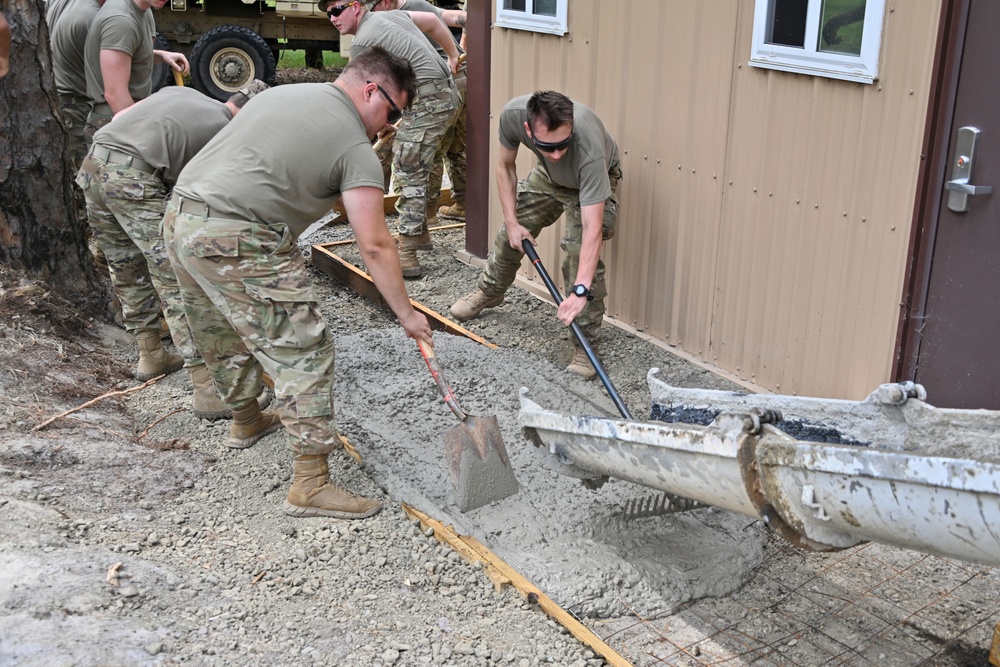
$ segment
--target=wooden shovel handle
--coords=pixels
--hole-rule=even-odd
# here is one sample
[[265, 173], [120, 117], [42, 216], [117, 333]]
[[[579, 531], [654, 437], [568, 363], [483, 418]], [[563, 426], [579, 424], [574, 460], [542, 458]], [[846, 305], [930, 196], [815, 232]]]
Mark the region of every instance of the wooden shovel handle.
[[419, 348], [425, 362], [447, 405], [459, 420], [464, 422], [468, 416], [459, 405], [456, 397], [444, 377], [442, 370], [432, 347], [420, 339], [416, 339]]

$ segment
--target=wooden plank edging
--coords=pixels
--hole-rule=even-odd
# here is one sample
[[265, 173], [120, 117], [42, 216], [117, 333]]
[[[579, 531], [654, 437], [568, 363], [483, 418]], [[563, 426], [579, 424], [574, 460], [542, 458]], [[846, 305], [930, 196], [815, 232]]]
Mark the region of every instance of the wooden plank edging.
[[[339, 280], [358, 293], [387, 309], [389, 307], [367, 273], [341, 258], [323, 245], [313, 245], [311, 258], [314, 265], [329, 275]], [[432, 329], [445, 331], [451, 334], [465, 337], [493, 349], [497, 346], [414, 300], [410, 299], [412, 307], [426, 316]]]
[[422, 526], [433, 529], [434, 535], [439, 542], [446, 544], [471, 563], [482, 563], [486, 574], [493, 583], [496, 590], [501, 590], [509, 584], [530, 602], [536, 604], [552, 618], [563, 626], [577, 639], [588, 646], [605, 660], [613, 667], [632, 667], [634, 666], [592, 631], [555, 603], [537, 588], [473, 537], [456, 533], [451, 526], [446, 526], [428, 515], [405, 503], [401, 503], [403, 509], [409, 518], [419, 520]]

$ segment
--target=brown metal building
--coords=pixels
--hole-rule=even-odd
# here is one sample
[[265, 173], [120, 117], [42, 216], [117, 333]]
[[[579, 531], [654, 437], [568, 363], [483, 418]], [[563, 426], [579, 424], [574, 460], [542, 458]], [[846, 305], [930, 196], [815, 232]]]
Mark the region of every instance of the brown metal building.
[[[470, 220], [489, 220], [489, 228], [469, 222], [469, 256], [483, 256], [502, 218], [495, 191], [496, 116], [508, 98], [541, 89], [557, 89], [595, 109], [620, 144], [624, 177], [619, 232], [602, 253], [609, 270], [609, 316], [617, 324], [758, 388], [781, 393], [859, 399], [883, 381], [914, 379], [927, 385], [930, 402], [943, 406], [1000, 408], [1000, 357], [991, 349], [1000, 316], [996, 275], [1000, 270], [1000, 196], [981, 192], [1000, 171], [1000, 131], [996, 69], [1000, 4], [992, 0], [704, 0], [484, 0], [470, 3], [470, 41], [490, 46], [470, 55]], [[971, 180], [967, 170], [953, 175], [959, 127], [980, 129]], [[558, 229], [543, 234], [539, 252], [547, 265], [558, 266]], [[543, 291], [526, 262], [521, 283], [537, 292]], [[951, 193], [969, 209], [956, 213], [948, 208]], [[530, 166], [528, 151], [520, 151], [522, 176]]]

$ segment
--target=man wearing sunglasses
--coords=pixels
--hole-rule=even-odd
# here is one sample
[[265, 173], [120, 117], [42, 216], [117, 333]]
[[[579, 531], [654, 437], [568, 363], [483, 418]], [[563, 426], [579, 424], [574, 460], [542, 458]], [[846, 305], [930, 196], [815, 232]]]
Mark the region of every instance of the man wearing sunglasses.
[[[432, 335], [426, 318], [412, 308], [403, 280], [396, 248], [385, 222], [381, 167], [370, 145], [373, 136], [415, 96], [415, 77], [409, 62], [375, 47], [354, 58], [334, 83], [280, 85], [258, 96], [189, 163], [179, 177], [163, 220], [164, 240], [177, 277], [194, 340], [210, 370], [220, 395], [232, 409], [234, 420], [226, 446], [246, 449], [284, 424], [293, 461], [293, 481], [283, 508], [290, 515], [359, 519], [373, 515], [382, 507], [378, 501], [358, 496], [330, 481], [327, 459], [338, 441], [333, 409], [334, 339], [324, 320], [296, 239], [341, 197], [365, 265], [407, 335], [429, 343]], [[273, 379], [277, 414], [262, 413], [255, 400], [262, 380], [254, 357]], [[310, 122], [275, 125], [291, 109]]]
[[[477, 288], [456, 302], [451, 309], [452, 316], [461, 322], [478, 316], [485, 309], [500, 305], [509, 286], [513, 283], [523, 255], [522, 244], [525, 239], [534, 244], [539, 233], [566, 213], [566, 229], [560, 245], [565, 254], [562, 269], [567, 295], [558, 310], [558, 318], [567, 327], [575, 320], [596, 352], [598, 348], [606, 295], [605, 268], [600, 258], [602, 242], [614, 236], [618, 215], [617, 187], [622, 176], [617, 144], [593, 110], [553, 90], [512, 99], [504, 108], [499, 119], [500, 152], [497, 169], [497, 185], [505, 223], [499, 230]], [[597, 374], [573, 336], [575, 350], [567, 369], [589, 380]], [[516, 156], [521, 144], [533, 152], [538, 160], [525, 179], [517, 181]]]
[[[454, 39], [444, 23], [432, 13], [393, 11], [373, 13], [370, 9], [381, 0], [319, 0], [318, 6], [330, 16], [330, 20], [340, 33], [354, 35], [351, 47], [352, 59], [376, 45], [410, 62], [417, 76], [417, 94], [412, 103], [410, 112], [405, 114], [393, 141], [393, 170], [400, 193], [397, 203], [400, 260], [404, 277], [414, 278], [423, 274], [417, 256], [418, 249], [430, 249], [431, 241], [427, 224], [427, 206], [437, 203], [438, 193], [430, 191], [431, 173], [445, 155], [444, 141], [457, 116], [460, 100], [452, 75], [458, 69], [459, 55]], [[425, 33], [441, 45], [448, 58], [447, 65], [427, 40]]]

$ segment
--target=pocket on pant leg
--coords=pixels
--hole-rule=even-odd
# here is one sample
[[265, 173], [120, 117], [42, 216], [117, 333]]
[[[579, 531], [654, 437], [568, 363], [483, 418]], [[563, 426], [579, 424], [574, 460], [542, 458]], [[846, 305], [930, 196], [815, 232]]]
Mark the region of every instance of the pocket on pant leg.
[[305, 349], [318, 345], [323, 339], [325, 332], [325, 324], [323, 318], [314, 305], [318, 301], [312, 290], [304, 290], [298, 287], [293, 288], [263, 284], [253, 279], [243, 279], [243, 283], [248, 295], [256, 301], [260, 328], [268, 343], [276, 347]]

